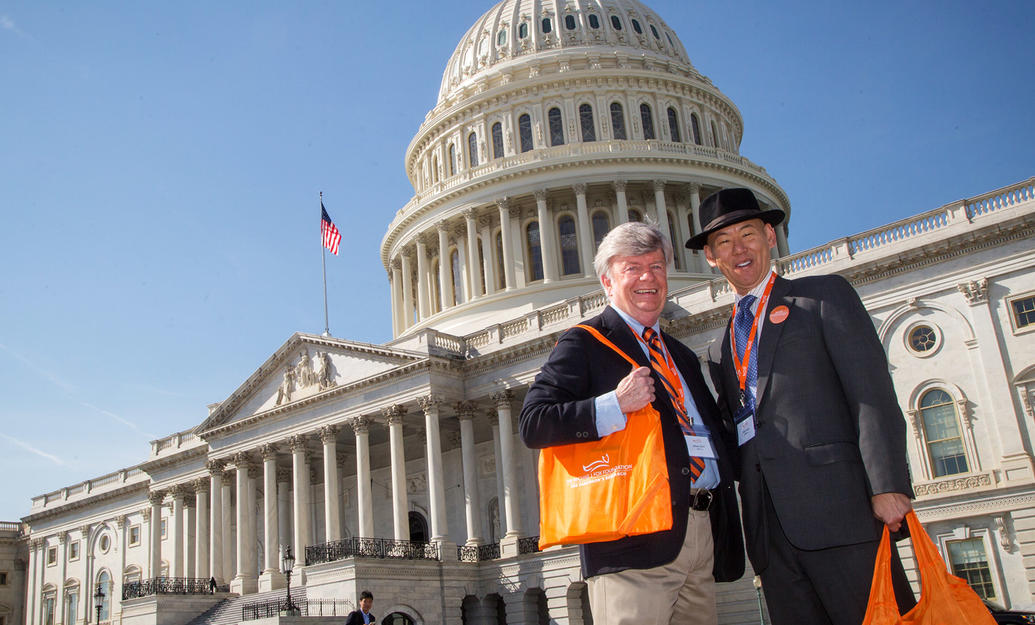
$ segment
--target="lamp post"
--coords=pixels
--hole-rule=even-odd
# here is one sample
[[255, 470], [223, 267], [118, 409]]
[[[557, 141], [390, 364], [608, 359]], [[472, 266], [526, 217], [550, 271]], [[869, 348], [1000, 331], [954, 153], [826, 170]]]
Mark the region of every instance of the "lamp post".
[[103, 608], [105, 596], [104, 592], [100, 585], [98, 585], [96, 592], [94, 596], [96, 613], [97, 614], [96, 623], [100, 624], [101, 620], [101, 612]]
[[291, 575], [296, 558], [292, 555], [290, 546], [286, 547], [282, 560], [282, 566], [287, 579], [287, 593], [285, 611], [289, 614], [294, 616], [297, 612], [297, 608], [293, 605], [291, 597]]

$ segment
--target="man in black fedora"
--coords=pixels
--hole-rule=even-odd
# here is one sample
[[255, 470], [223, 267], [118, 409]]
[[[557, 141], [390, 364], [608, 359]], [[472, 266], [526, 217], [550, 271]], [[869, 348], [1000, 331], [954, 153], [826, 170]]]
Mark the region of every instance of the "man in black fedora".
[[[735, 309], [723, 338], [709, 350], [709, 366], [723, 416], [736, 435], [739, 452], [738, 470], [747, 551], [754, 570], [760, 574], [773, 625], [808, 624], [859, 625], [864, 617], [876, 553], [884, 525], [897, 532], [911, 506], [912, 490], [906, 462], [905, 422], [897, 401], [885, 354], [869, 316], [853, 287], [839, 275], [816, 275], [788, 281], [775, 274], [770, 255], [783, 214], [781, 210], [762, 210], [750, 189], [724, 189], [706, 198], [700, 208], [702, 231], [686, 242], [689, 249], [703, 249], [708, 263], [722, 272], [735, 292]], [[893, 548], [895, 585], [901, 609], [908, 609], [914, 601], [896, 552]]]

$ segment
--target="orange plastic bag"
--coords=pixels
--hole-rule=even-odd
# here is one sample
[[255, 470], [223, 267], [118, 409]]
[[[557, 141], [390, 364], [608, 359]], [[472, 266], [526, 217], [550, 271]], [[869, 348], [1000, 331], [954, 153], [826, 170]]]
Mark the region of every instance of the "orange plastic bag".
[[[673, 521], [667, 467], [659, 413], [649, 405], [627, 416], [626, 428], [596, 441], [548, 447], [541, 450], [539, 459], [540, 511], [540, 549], [560, 544], [578, 544], [616, 540], [627, 536], [651, 533], [671, 529]], [[577, 325], [620, 354], [635, 367], [640, 366], [593, 327]]]
[[914, 512], [910, 510], [906, 518], [921, 579], [921, 596], [916, 606], [905, 615], [900, 616], [891, 581], [891, 544], [887, 527], [885, 528], [878, 552], [867, 610], [863, 625], [995, 625], [994, 619], [979, 597], [964, 580], [949, 573], [936, 547], [922, 527]]

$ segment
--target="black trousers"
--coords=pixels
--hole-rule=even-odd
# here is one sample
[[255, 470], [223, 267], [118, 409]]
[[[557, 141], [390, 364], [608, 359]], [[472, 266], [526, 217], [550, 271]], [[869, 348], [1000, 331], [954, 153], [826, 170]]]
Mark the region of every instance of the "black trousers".
[[[795, 548], [787, 539], [777, 517], [767, 488], [764, 488], [765, 515], [768, 561], [766, 568], [760, 572], [766, 602], [773, 625], [860, 625], [864, 619], [879, 541], [807, 551]], [[915, 606], [915, 598], [907, 579], [896, 549], [892, 548], [892, 569], [893, 583], [901, 614]]]

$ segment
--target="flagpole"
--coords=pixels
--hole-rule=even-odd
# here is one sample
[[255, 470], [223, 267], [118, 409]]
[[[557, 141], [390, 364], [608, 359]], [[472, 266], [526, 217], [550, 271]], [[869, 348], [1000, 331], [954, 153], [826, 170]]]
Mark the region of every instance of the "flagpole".
[[[321, 246], [322, 256], [323, 278], [323, 291], [325, 315], [325, 330], [322, 336], [330, 337], [329, 326], [327, 296], [326, 273], [326, 249], [323, 243], [322, 228], [321, 229]], [[322, 199], [322, 190], [320, 193], [321, 221], [322, 221], [323, 206]]]

